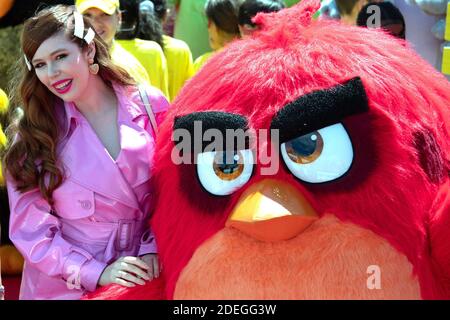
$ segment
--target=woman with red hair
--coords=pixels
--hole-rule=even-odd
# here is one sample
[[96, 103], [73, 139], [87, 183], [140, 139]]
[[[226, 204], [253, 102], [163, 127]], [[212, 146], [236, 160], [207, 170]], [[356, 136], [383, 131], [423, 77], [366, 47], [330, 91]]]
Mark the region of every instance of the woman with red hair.
[[156, 128], [169, 105], [160, 91], [151, 87], [138, 89], [129, 74], [123, 69], [112, 64], [106, 44], [94, 31], [88, 20], [71, 7], [60, 5], [43, 10], [25, 22], [21, 42], [23, 53], [23, 71], [19, 73], [16, 101], [23, 106], [23, 116], [14, 119], [9, 130], [9, 142], [4, 159], [11, 213], [10, 220], [10, 239], [25, 258], [20, 299], [78, 299], [86, 292], [111, 283], [127, 286], [141, 285], [159, 274], [156, 244], [151, 230], [144, 231], [151, 209], [153, 194], [150, 180]]

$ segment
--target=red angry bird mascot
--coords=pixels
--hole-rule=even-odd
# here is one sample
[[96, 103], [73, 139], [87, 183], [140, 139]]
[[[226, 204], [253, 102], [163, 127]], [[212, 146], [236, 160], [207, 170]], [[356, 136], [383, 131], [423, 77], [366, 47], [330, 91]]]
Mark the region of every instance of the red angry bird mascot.
[[[450, 83], [402, 42], [379, 31], [344, 25], [333, 21], [319, 21], [311, 18], [320, 6], [320, 0], [303, 0], [299, 5], [273, 14], [260, 14], [255, 19], [262, 29], [251, 38], [237, 41], [215, 56], [182, 90], [160, 130], [156, 153], [155, 182], [158, 189], [156, 208], [151, 223], [157, 239], [163, 270], [161, 278], [131, 289], [117, 286], [102, 288], [88, 298], [103, 299], [450, 299], [450, 197], [449, 192], [450, 146], [449, 127]], [[256, 133], [246, 136], [244, 145], [229, 148], [228, 141], [240, 139], [227, 134], [239, 131]], [[219, 141], [220, 132], [225, 140], [208, 149], [211, 143]]]

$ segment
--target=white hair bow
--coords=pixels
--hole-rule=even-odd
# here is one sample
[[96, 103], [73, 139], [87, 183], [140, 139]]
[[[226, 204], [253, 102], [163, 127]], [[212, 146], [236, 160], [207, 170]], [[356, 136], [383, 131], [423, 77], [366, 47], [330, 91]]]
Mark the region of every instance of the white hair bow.
[[94, 39], [95, 35], [95, 32], [91, 29], [93, 28], [89, 28], [85, 36], [84, 33], [84, 21], [82, 16], [79, 12], [75, 11], [74, 12], [75, 25], [74, 28], [74, 35], [79, 38], [85, 40], [87, 44], [91, 44], [89, 43]]

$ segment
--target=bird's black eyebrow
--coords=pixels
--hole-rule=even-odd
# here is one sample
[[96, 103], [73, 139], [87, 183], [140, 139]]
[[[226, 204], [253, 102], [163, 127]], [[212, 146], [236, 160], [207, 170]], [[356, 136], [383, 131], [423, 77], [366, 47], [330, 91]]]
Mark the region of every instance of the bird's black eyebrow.
[[[246, 118], [241, 115], [226, 112], [214, 111], [209, 111], [205, 112], [196, 112], [181, 116], [176, 117], [174, 121], [173, 131], [180, 129], [183, 129], [188, 131], [192, 138], [191, 141], [194, 146], [194, 139], [202, 139], [205, 132], [210, 129], [217, 129], [222, 135], [224, 144], [221, 148], [225, 148], [226, 140], [225, 142], [225, 137], [227, 137], [227, 130], [237, 130], [241, 129], [245, 132], [248, 128], [248, 122]], [[211, 141], [202, 141], [202, 148], [205, 148]], [[196, 122], [198, 129], [198, 125], [201, 124], [201, 131], [197, 129], [200, 132], [195, 132]], [[246, 140], [246, 145], [248, 145], [248, 141]], [[200, 138], [197, 134], [201, 134]]]
[[308, 133], [341, 122], [345, 117], [356, 114], [368, 111], [368, 99], [364, 87], [360, 78], [356, 77], [344, 83], [327, 89], [315, 91], [305, 95], [288, 104], [279, 111], [277, 113], [272, 120], [271, 125], [271, 129], [279, 129], [280, 143], [286, 142]]
[[240, 129], [246, 130], [248, 123], [246, 118], [241, 115], [231, 113], [215, 111], [209, 111], [207, 112], [196, 112], [188, 114], [184, 116], [180, 116], [175, 118], [174, 125], [174, 130], [179, 129], [184, 129], [188, 130], [192, 134], [194, 134], [194, 124], [196, 121], [200, 121], [202, 125], [202, 130], [203, 132], [209, 129], [217, 129], [221, 131], [225, 134], [225, 129], [231, 129], [235, 130]]

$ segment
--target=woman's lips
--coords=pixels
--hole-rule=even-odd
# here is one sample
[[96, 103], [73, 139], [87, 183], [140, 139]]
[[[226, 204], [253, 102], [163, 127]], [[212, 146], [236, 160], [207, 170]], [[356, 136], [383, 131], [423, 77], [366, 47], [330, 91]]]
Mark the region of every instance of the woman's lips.
[[58, 81], [57, 83], [53, 84], [53, 88], [60, 94], [64, 94], [68, 92], [71, 88], [72, 83], [72, 79], [65, 79], [67, 80]]

